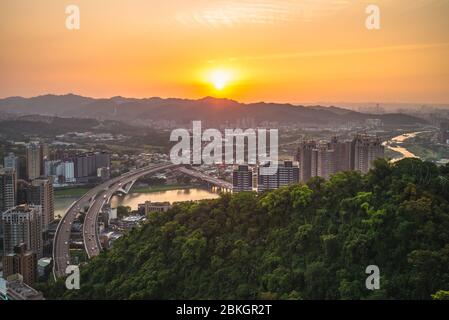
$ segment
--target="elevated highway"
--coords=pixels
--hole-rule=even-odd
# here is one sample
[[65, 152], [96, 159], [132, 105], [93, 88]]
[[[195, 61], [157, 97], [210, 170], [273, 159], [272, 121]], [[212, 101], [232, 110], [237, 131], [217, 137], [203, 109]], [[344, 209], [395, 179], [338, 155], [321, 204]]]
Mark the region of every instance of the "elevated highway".
[[66, 268], [70, 263], [70, 254], [69, 250], [72, 225], [81, 209], [87, 206], [89, 207], [83, 226], [83, 235], [86, 251], [89, 257], [97, 255], [101, 249], [100, 246], [96, 227], [98, 215], [103, 205], [111, 198], [113, 194], [123, 186], [145, 175], [176, 167], [176, 165], [170, 164], [158, 164], [138, 169], [124, 174], [118, 177], [112, 179], [90, 190], [78, 200], [71, 205], [59, 223], [55, 233], [53, 244], [53, 270], [55, 277], [64, 276]]
[[186, 168], [178, 165], [168, 164], [158, 164], [149, 166], [132, 171], [110, 180], [90, 190], [78, 200], [71, 205], [57, 227], [53, 244], [53, 271], [55, 278], [64, 276], [67, 266], [71, 264], [69, 246], [70, 248], [71, 227], [81, 209], [88, 207], [83, 226], [83, 237], [85, 250], [89, 258], [95, 257], [101, 252], [101, 248], [98, 231], [98, 217], [104, 205], [109, 202], [113, 195], [118, 192], [128, 192], [136, 180], [146, 175], [170, 169], [175, 169], [185, 174], [204, 181], [225, 190], [232, 190], [232, 184], [228, 182], [209, 176], [198, 171]]

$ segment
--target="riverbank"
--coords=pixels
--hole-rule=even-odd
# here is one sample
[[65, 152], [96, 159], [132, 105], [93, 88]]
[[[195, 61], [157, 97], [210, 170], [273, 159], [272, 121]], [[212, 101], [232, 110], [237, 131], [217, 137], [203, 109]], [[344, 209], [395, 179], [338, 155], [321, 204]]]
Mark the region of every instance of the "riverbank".
[[402, 145], [406, 140], [413, 138], [420, 134], [425, 132], [413, 132], [411, 133], [406, 133], [396, 136], [389, 140], [384, 142], [383, 146], [401, 155], [398, 157], [394, 157], [396, 158], [391, 159], [391, 162], [396, 162], [401, 160], [405, 158], [420, 158]]

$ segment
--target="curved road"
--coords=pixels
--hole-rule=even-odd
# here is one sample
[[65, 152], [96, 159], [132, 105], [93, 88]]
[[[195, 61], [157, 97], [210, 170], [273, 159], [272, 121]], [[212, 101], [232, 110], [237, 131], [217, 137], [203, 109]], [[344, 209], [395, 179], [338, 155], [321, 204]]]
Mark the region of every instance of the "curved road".
[[82, 208], [89, 206], [83, 226], [83, 235], [86, 251], [89, 257], [97, 256], [101, 249], [99, 242], [97, 231], [97, 221], [98, 215], [105, 202], [109, 200], [116, 191], [128, 183], [148, 174], [176, 167], [176, 165], [170, 164], [161, 164], [157, 165], [153, 165], [135, 170], [124, 174], [119, 177], [114, 178], [90, 190], [77, 201], [71, 205], [57, 227], [53, 243], [53, 262], [54, 260], [53, 271], [55, 276], [64, 276], [66, 267], [70, 264], [69, 246], [70, 246], [71, 227], [76, 217]]
[[134, 173], [115, 182], [102, 192], [97, 195], [96, 200], [87, 212], [83, 226], [83, 236], [85, 248], [89, 258], [96, 256], [100, 253], [101, 249], [100, 242], [98, 238], [97, 223], [99, 214], [104, 204], [108, 202], [113, 195], [115, 193], [122, 187], [131, 182], [143, 176], [160, 171], [176, 167], [176, 165], [171, 164], [167, 164], [154, 167], [150, 167], [143, 171]]

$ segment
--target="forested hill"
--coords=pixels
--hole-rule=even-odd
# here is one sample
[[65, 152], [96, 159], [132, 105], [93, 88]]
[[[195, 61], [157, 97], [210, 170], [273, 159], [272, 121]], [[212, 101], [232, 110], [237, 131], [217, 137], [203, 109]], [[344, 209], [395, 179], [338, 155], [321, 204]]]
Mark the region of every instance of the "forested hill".
[[[374, 170], [364, 176], [354, 172], [336, 174], [329, 182], [318, 178], [305, 185], [296, 185], [261, 195], [247, 193], [224, 195], [219, 199], [179, 205], [167, 213], [153, 214], [146, 225], [117, 241], [113, 248], [94, 259], [82, 269], [81, 290], [65, 291], [62, 280], [46, 290], [47, 298], [112, 299], [362, 299], [429, 299], [438, 292], [439, 297], [448, 296], [449, 284], [449, 166], [440, 167], [414, 159], [407, 159], [393, 165], [379, 159]], [[365, 286], [367, 265], [377, 265], [380, 269], [380, 290], [368, 291]]]

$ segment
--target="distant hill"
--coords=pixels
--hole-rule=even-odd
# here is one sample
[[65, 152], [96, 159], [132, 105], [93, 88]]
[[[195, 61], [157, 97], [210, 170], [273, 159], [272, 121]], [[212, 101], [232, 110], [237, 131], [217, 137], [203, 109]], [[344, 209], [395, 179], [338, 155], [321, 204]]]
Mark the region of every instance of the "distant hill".
[[379, 118], [389, 125], [407, 125], [424, 124], [425, 120], [412, 116], [401, 114], [372, 115], [335, 107], [312, 106], [308, 107], [289, 104], [267, 103], [263, 102], [247, 104], [228, 99], [220, 99], [209, 97], [196, 100], [171, 98], [165, 99], [156, 97], [141, 99], [118, 97], [114, 97], [107, 99], [97, 99], [69, 94], [60, 96], [54, 95], [45, 95], [31, 98], [13, 97], [0, 100], [0, 111], [5, 113], [42, 115], [127, 121], [129, 123], [146, 121], [175, 120], [180, 123], [189, 122], [193, 120], [200, 120], [214, 123], [233, 122], [239, 119], [246, 118], [253, 119], [258, 124], [264, 121], [276, 122], [281, 125], [286, 124], [302, 123], [308, 125], [321, 125], [346, 123], [350, 121], [361, 122], [370, 118]]

